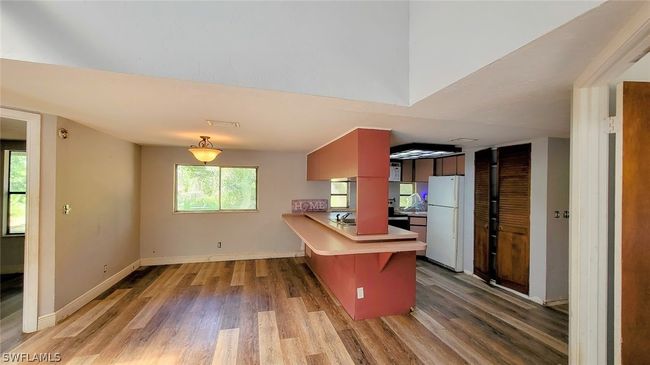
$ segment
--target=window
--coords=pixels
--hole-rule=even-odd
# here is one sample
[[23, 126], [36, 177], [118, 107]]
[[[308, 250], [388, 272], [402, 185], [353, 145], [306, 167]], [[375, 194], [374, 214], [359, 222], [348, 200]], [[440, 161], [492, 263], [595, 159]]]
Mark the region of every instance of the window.
[[5, 233], [8, 235], [25, 234], [26, 214], [27, 162], [27, 156], [25, 151], [11, 151], [5, 151], [5, 180], [6, 202]]
[[330, 208], [349, 208], [349, 185], [348, 181], [341, 179], [331, 179], [331, 185]]
[[248, 211], [257, 210], [257, 167], [227, 167], [192, 165], [176, 165], [175, 212], [203, 212], [226, 211]]
[[399, 207], [402, 208], [407, 207], [411, 205], [411, 201], [410, 197], [414, 192], [414, 184], [412, 183], [400, 183], [400, 190]]

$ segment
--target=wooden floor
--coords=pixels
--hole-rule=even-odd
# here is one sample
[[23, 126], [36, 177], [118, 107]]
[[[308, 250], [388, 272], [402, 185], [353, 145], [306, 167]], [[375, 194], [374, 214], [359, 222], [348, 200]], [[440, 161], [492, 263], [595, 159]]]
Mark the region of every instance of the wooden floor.
[[462, 363], [503, 364], [555, 364], [567, 362], [567, 315], [559, 311], [545, 308], [488, 286], [467, 275], [455, 274], [423, 261], [417, 261], [417, 307], [412, 314], [353, 322], [319, 283], [301, 258], [188, 264], [141, 268], [101, 296], [58, 325], [32, 336], [11, 351], [32, 353], [59, 352], [64, 362], [74, 364], [339, 364], [458, 364]]
[[22, 308], [23, 286], [23, 273], [18, 274], [6, 274], [0, 275], [0, 352], [4, 352], [9, 349], [15, 346], [28, 336], [22, 333]]

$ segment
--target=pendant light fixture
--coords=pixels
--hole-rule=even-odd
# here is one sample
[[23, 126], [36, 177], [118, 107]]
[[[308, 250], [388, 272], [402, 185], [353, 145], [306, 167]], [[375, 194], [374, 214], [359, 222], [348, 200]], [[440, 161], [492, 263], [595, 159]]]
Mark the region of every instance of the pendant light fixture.
[[188, 149], [194, 156], [197, 160], [206, 164], [214, 160], [222, 151], [221, 149], [215, 148], [213, 144], [209, 141], [210, 137], [208, 136], [200, 136], [201, 139], [197, 145], [193, 145]]

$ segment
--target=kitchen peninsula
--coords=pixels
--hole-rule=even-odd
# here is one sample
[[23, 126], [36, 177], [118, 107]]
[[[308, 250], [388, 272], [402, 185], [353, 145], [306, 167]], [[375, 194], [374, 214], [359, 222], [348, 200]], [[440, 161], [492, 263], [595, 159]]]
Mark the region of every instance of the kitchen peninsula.
[[338, 178], [354, 178], [356, 182], [356, 210], [353, 222], [337, 221], [331, 213], [285, 214], [283, 219], [305, 244], [305, 257], [310, 268], [337, 299], [352, 318], [358, 320], [388, 315], [407, 313], [415, 305], [416, 252], [425, 249], [425, 243], [418, 241], [418, 233], [394, 227], [388, 225], [388, 192], [390, 137], [391, 132], [387, 130], [358, 128], [307, 155], [307, 180], [328, 180]]
[[415, 303], [415, 267], [416, 251], [425, 249], [425, 244], [416, 240], [418, 234], [391, 226], [387, 234], [367, 235], [358, 235], [353, 232], [355, 226], [344, 226], [330, 221], [325, 213], [308, 213], [304, 215], [285, 214], [283, 219], [305, 244], [305, 258], [310, 267], [338, 300], [349, 315], [356, 320], [371, 318], [387, 315], [407, 313]]

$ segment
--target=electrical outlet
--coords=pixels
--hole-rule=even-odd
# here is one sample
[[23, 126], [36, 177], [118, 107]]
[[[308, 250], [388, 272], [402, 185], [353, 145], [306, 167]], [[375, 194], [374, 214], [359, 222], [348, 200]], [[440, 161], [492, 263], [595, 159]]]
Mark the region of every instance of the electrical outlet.
[[217, 244], [217, 248], [220, 248], [218, 249], [222, 248], [222, 243], [220, 240]]
[[359, 287], [358, 289], [357, 287], [357, 299], [363, 299], [364, 297], [364, 289], [363, 287]]
[[108, 270], [108, 266], [106, 265], [104, 265], [103, 271], [105, 274]]
[[63, 207], [63, 212], [65, 215], [69, 215], [71, 211], [71, 208], [69, 204], [65, 204]]

